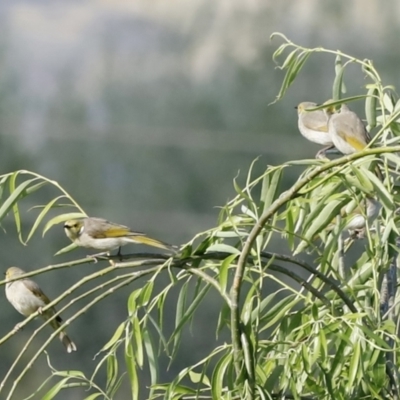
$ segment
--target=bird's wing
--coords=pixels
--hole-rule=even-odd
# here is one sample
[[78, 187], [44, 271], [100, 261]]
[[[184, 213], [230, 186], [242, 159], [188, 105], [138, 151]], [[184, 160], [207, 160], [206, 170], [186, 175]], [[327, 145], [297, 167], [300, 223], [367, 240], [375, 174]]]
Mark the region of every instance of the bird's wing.
[[326, 115], [322, 112], [318, 112], [310, 113], [305, 112], [302, 120], [305, 127], [312, 130], [317, 131], [328, 133], [328, 126], [327, 119]]
[[96, 221], [96, 226], [91, 225], [85, 226], [85, 230], [87, 234], [94, 238], [113, 238], [129, 236], [136, 235], [144, 235], [143, 233], [137, 232], [133, 232], [129, 227], [113, 223], [106, 220], [98, 219]]
[[336, 129], [336, 133], [345, 141], [356, 150], [359, 151], [366, 147], [370, 140], [370, 136], [366, 130], [364, 125], [357, 116], [353, 113], [347, 113], [344, 115], [338, 114], [337, 118], [334, 121], [334, 125]]
[[361, 140], [357, 137], [353, 135], [349, 135], [348, 132], [344, 131], [337, 130], [337, 134], [346, 142], [357, 151], [361, 151], [365, 148], [367, 144], [365, 140]]
[[37, 297], [39, 298], [46, 304], [50, 303], [50, 302], [49, 298], [45, 295], [37, 283], [29, 279], [25, 279], [22, 281], [26, 288], [31, 292]]

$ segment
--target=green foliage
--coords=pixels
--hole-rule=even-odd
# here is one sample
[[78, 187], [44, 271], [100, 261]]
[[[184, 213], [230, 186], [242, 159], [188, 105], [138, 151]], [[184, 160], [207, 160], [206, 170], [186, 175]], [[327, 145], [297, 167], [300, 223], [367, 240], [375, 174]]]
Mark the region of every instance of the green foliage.
[[[63, 326], [72, 323], [88, 309], [131, 282], [141, 279], [142, 286], [132, 291], [127, 301], [126, 318], [99, 352], [93, 374], [89, 378], [81, 371], [57, 371], [48, 361], [50, 376], [33, 395], [48, 400], [53, 399], [59, 392], [80, 385], [88, 389], [86, 399], [114, 399], [123, 380], [128, 380], [132, 399], [267, 399], [280, 398], [303, 399], [398, 399], [397, 356], [400, 343], [396, 331], [398, 324], [396, 284], [389, 273], [396, 269], [399, 194], [397, 182], [400, 164], [399, 125], [400, 102], [392, 87], [385, 86], [370, 60], [359, 60], [340, 52], [321, 48], [306, 49], [291, 42], [281, 34], [274, 34], [284, 40], [273, 56], [285, 73], [278, 100], [285, 95], [310, 56], [320, 53], [332, 54], [335, 69], [331, 95], [336, 104], [364, 99], [368, 128], [378, 128], [370, 148], [355, 154], [333, 160], [310, 160], [290, 161], [278, 166], [268, 166], [260, 176], [255, 176], [252, 164], [243, 187], [235, 179], [233, 185], [237, 195], [222, 208], [217, 226], [197, 235], [174, 256], [133, 254], [138, 260], [115, 260], [114, 264], [84, 278], [48, 306], [53, 306], [70, 295], [70, 301], [60, 312], [78, 300], [88, 301]], [[1, 207], [0, 219], [13, 212], [20, 240], [26, 243], [42, 224], [44, 233], [54, 225], [85, 213], [57, 183], [26, 171], [0, 176]], [[206, 298], [214, 291], [220, 296], [218, 321], [203, 329], [210, 341], [210, 351], [193, 365], [188, 365], [169, 382], [159, 382], [159, 353], [166, 354], [172, 364], [177, 359], [182, 341]], [[48, 183], [61, 192], [43, 206], [25, 240], [21, 230], [20, 202]], [[367, 223], [363, 238], [347, 234], [348, 217], [340, 214], [364, 206], [371, 197], [382, 205], [378, 218]], [[344, 99], [346, 69], [354, 63], [367, 78], [366, 92]], [[74, 290], [116, 269], [121, 269], [122, 274], [77, 296]], [[54, 332], [23, 369], [8, 393], [9, 400], [31, 366], [58, 332]], [[299, 179], [284, 192], [281, 185], [283, 174], [289, 170], [296, 170]], [[74, 209], [69, 213], [50, 215], [60, 204], [61, 199]], [[168, 300], [173, 290], [179, 288], [178, 301], [172, 311]], [[147, 370], [151, 383], [150, 389], [141, 385], [139, 375]], [[90, 258], [50, 267], [55, 269], [94, 261]], [[385, 179], [382, 183], [372, 172], [377, 163], [382, 167]], [[174, 329], [167, 333], [164, 321], [174, 313]], [[288, 255], [270, 252], [278, 243], [286, 247]], [[230, 340], [222, 345], [214, 338], [228, 333]], [[99, 382], [100, 371], [106, 372], [107, 382]], [[16, 359], [16, 364], [30, 344], [31, 338]], [[169, 282], [161, 284], [160, 275], [168, 275]], [[14, 333], [0, 339], [1, 346]], [[3, 380], [0, 391], [8, 381], [9, 373]], [[17, 184], [20, 175], [28, 178]]]

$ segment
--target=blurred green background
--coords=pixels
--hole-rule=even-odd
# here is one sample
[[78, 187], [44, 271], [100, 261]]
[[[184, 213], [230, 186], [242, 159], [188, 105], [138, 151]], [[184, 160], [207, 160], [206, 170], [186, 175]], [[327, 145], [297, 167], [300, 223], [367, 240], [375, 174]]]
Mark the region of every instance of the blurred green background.
[[[281, 41], [268, 38], [276, 30], [305, 47], [320, 46], [341, 50], [357, 57], [373, 59], [386, 84], [397, 84], [399, 77], [399, 28], [400, 4], [394, 0], [365, 0], [297, 1], [235, 0], [149, 1], [145, 0], [39, 1], [15, 0], [0, 4], [0, 174], [22, 169], [32, 170], [57, 181], [78, 201], [89, 215], [105, 217], [174, 244], [184, 243], [197, 233], [214, 226], [221, 206], [235, 195], [231, 181], [238, 174], [242, 183], [253, 159], [261, 155], [255, 169], [260, 173], [269, 165], [289, 160], [314, 157], [319, 147], [306, 141], [297, 132], [297, 116], [293, 106], [304, 100], [322, 102], [330, 97], [334, 73], [334, 57], [313, 55], [284, 100], [270, 106], [278, 92], [284, 74], [274, 66], [271, 56]], [[122, 290], [90, 310], [67, 329], [79, 348], [77, 353], [67, 355], [57, 340], [48, 349], [54, 368], [83, 370], [89, 377], [96, 364], [92, 358], [126, 316], [126, 298], [137, 284]], [[60, 227], [53, 228], [42, 240], [40, 233], [25, 247], [19, 241], [10, 215], [1, 226], [1, 270], [15, 264], [27, 270], [82, 257], [88, 253], [85, 249], [57, 257], [51, 255], [69, 243]], [[161, 377], [161, 382], [173, 377], [183, 368], [198, 361], [213, 347], [214, 327], [220, 301], [216, 294], [210, 292], [190, 331], [186, 331], [180, 356]], [[98, 264], [52, 272], [36, 278], [48, 296], [53, 298], [84, 276], [102, 266]], [[39, 322], [34, 321], [0, 348], [0, 370], [1, 378]], [[41, 383], [48, 374], [45, 357], [41, 357], [31, 370], [15, 398], [23, 398]], [[7, 303], [3, 290], [1, 335], [6, 334], [22, 317]], [[349, 96], [365, 92], [362, 73], [352, 67], [344, 74]], [[57, 192], [46, 189], [27, 201], [24, 208], [50, 200]], [[88, 393], [79, 388], [58, 395], [57, 400], [83, 399]], [[165, 324], [169, 333], [174, 321], [176, 287], [168, 299], [171, 315]], [[22, 360], [26, 362], [49, 332], [46, 328]], [[23, 212], [25, 234], [35, 218], [35, 211]], [[126, 378], [117, 399], [127, 399], [129, 391]], [[287, 185], [297, 177], [293, 171], [285, 176]], [[161, 371], [166, 368], [168, 360], [160, 355]], [[353, 107], [364, 117], [362, 102]], [[67, 312], [67, 317], [80, 308], [78, 303]], [[145, 370], [142, 379], [143, 386], [150, 384]], [[168, 276], [159, 279], [159, 287], [168, 282]], [[218, 340], [230, 339], [222, 334]]]

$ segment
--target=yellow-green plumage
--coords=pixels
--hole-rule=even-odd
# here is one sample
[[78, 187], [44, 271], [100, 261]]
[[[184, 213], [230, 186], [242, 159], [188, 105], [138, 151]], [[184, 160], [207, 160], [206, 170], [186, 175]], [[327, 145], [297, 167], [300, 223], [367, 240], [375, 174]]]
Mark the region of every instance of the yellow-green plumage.
[[111, 222], [101, 218], [88, 217], [83, 219], [66, 221], [64, 227], [66, 234], [73, 242], [79, 246], [99, 250], [105, 252], [115, 249], [130, 243], [134, 243], [143, 244], [175, 252], [174, 247], [159, 240], [148, 237], [145, 233], [133, 231], [128, 227]]

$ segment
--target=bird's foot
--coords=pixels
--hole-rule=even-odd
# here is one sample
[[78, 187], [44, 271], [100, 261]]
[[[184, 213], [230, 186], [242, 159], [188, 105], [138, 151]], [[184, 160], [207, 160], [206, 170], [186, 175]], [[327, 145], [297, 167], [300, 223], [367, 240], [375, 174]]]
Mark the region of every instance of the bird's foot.
[[102, 253], [98, 253], [85, 256], [88, 258], [92, 258], [94, 261], [94, 263], [98, 263], [99, 259], [99, 258], [108, 256], [109, 254], [109, 252], [100, 252]]
[[119, 259], [120, 263], [121, 262], [123, 261], [123, 257], [121, 253], [121, 245], [118, 249], [118, 251], [116, 255]]
[[37, 311], [39, 314], [43, 314], [43, 310], [42, 307], [39, 307], [37, 310]]
[[316, 160], [317, 159], [325, 160], [329, 158], [327, 156], [326, 154], [326, 150], [324, 149], [319, 151], [318, 151], [316, 155], [315, 156]]
[[23, 329], [21, 326], [21, 323], [17, 323], [14, 328], [13, 330], [16, 332], [17, 332]]

